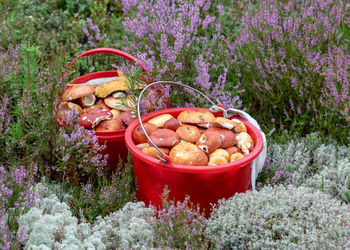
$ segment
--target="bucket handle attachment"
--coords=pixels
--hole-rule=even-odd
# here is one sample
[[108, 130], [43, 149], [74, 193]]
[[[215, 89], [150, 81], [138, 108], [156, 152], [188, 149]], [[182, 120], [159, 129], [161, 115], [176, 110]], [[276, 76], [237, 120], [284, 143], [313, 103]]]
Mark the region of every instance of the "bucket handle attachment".
[[178, 82], [170, 81], [158, 81], [150, 84], [145, 87], [141, 92], [137, 100], [137, 112], [138, 118], [141, 128], [149, 142], [162, 154], [162, 156], [156, 155], [158, 159], [162, 160], [160, 161], [171, 163], [171, 161], [168, 155], [161, 151], [159, 147], [155, 145], [148, 135], [144, 127], [141, 119], [140, 108], [140, 101], [144, 92], [146, 91], [146, 89], [154, 85], [163, 83], [166, 84], [172, 84], [182, 86], [191, 90], [194, 91], [202, 96], [210, 103], [214, 106], [217, 106], [223, 109], [223, 105], [219, 103], [217, 105], [212, 101], [203, 93], [198, 90], [193, 88], [189, 86]]
[[96, 48], [84, 52], [77, 56], [69, 65], [62, 74], [61, 78], [62, 77], [63, 78], [66, 73], [75, 62], [82, 57], [86, 57], [97, 54], [112, 54], [123, 57], [124, 58], [130, 61], [135, 62], [144, 70], [147, 71], [144, 65], [136, 58], [124, 51], [119, 50], [111, 48]]

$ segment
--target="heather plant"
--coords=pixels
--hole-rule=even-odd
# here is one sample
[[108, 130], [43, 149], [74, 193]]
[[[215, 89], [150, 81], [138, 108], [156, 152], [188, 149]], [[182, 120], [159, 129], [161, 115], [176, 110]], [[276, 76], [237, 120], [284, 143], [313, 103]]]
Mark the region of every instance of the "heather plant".
[[[224, 53], [223, 47], [220, 41], [223, 37], [221, 33], [221, 27], [216, 18], [211, 12], [215, 12], [222, 16], [222, 6], [218, 6], [217, 11], [212, 3], [206, 0], [181, 1], [175, 2], [166, 0], [162, 1], [134, 1], [124, 0], [123, 5], [123, 10], [128, 15], [123, 22], [125, 30], [127, 34], [124, 38], [128, 49], [146, 64], [154, 79], [159, 80], [175, 80], [196, 87], [214, 100], [218, 100], [227, 107], [240, 107], [241, 103], [236, 92], [227, 92], [226, 79], [228, 65], [222, 62], [219, 55]], [[172, 89], [172, 103], [182, 103], [186, 102], [190, 105], [200, 106], [208, 103], [202, 98], [193, 94], [189, 89]]]
[[190, 202], [190, 198], [186, 197], [183, 202], [171, 200], [169, 198], [170, 191], [165, 187], [162, 197], [163, 206], [157, 210], [154, 206], [153, 209], [155, 209], [157, 221], [153, 225], [153, 230], [155, 233], [154, 243], [156, 247], [176, 249], [190, 249], [194, 248], [201, 249], [206, 249], [209, 245], [209, 241], [204, 236], [205, 222], [206, 220], [203, 213], [201, 213], [199, 207]]
[[[292, 183], [296, 185], [301, 185], [314, 175], [320, 177], [320, 173], [326, 169], [338, 169], [341, 162], [350, 160], [349, 157], [349, 147], [340, 145], [335, 141], [329, 138], [321, 138], [320, 133], [313, 133], [300, 138], [286, 139], [283, 141], [278, 142], [271, 140], [267, 152], [267, 156], [264, 167], [258, 178], [258, 186], [263, 186], [267, 184], [277, 184], [281, 183], [285, 184]], [[286, 133], [283, 137], [287, 137]], [[346, 182], [346, 178], [342, 183]]]
[[241, 88], [245, 90], [242, 96], [245, 105], [252, 114], [267, 128], [272, 128], [271, 119], [276, 119], [277, 129], [283, 128], [294, 129], [304, 134], [317, 130], [336, 137], [344, 143], [348, 142], [346, 138], [349, 124], [349, 86], [350, 58], [348, 49], [343, 43], [340, 25], [347, 25], [344, 17], [347, 10], [342, 2], [314, 0], [298, 2], [289, 1], [286, 5], [275, 1], [262, 2], [258, 10], [246, 13], [243, 19], [244, 23], [237, 38], [228, 47], [233, 57], [233, 71], [231, 72]]
[[35, 165], [29, 166], [12, 166], [9, 168], [0, 165], [0, 248], [3, 249], [17, 248], [23, 240], [23, 235], [25, 232], [25, 228], [19, 229], [18, 219], [20, 215], [25, 213], [35, 202], [36, 196], [31, 187], [34, 185], [34, 177], [37, 173], [38, 169]]
[[206, 233], [209, 238], [219, 244], [221, 249], [240, 249], [244, 248], [255, 249], [275, 248], [282, 249], [345, 249], [350, 247], [349, 234], [350, 236], [350, 208], [348, 204], [345, 204], [329, 195], [311, 188], [297, 187], [290, 185], [286, 187], [282, 185], [273, 187], [271, 186], [265, 187], [260, 191], [249, 192], [245, 194], [238, 194], [227, 200], [221, 200], [218, 205], [214, 208], [210, 218], [207, 223]]

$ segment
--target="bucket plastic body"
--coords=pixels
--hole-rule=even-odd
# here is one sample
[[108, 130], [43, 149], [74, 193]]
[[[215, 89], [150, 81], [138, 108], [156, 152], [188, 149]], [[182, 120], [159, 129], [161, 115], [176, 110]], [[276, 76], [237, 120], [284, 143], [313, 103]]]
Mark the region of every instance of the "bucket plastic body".
[[[215, 204], [219, 199], [232, 197], [234, 194], [245, 192], [249, 189], [251, 176], [251, 163], [261, 152], [263, 145], [262, 137], [258, 129], [248, 122], [238, 117], [234, 117], [244, 122], [249, 133], [254, 141], [255, 146], [251, 153], [239, 160], [227, 164], [214, 166], [187, 166], [170, 163], [166, 163], [142, 153], [136, 146], [132, 139], [132, 134], [134, 130], [139, 125], [139, 121], [137, 120], [130, 124], [125, 133], [125, 142], [132, 155], [137, 199], [144, 202], [147, 206], [151, 204], [157, 207], [162, 206], [161, 196], [166, 185], [170, 191], [169, 198], [178, 201], [183, 201], [187, 194], [190, 196], [190, 200], [195, 204], [199, 204], [202, 212], [204, 210], [207, 216], [211, 210], [211, 204]], [[192, 109], [202, 109], [200, 108], [173, 108], [154, 112], [141, 117], [143, 124], [150, 119], [162, 114], [170, 114], [176, 118], [182, 111]], [[223, 116], [222, 113], [214, 113], [215, 116]]]

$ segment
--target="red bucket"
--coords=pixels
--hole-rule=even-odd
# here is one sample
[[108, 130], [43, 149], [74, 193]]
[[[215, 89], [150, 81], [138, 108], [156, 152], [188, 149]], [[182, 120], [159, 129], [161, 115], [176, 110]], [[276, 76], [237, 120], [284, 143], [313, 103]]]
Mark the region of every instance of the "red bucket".
[[[139, 120], [134, 121], [127, 129], [125, 135], [125, 142], [133, 157], [133, 164], [137, 198], [139, 201], [143, 201], [147, 206], [151, 203], [157, 207], [162, 205], [161, 196], [166, 185], [170, 191], [169, 198], [178, 201], [183, 201], [186, 195], [189, 195], [191, 200], [195, 204], [199, 204], [201, 209], [208, 215], [211, 210], [211, 204], [217, 203], [218, 199], [231, 197], [236, 193], [240, 193], [245, 192], [249, 189], [251, 177], [251, 162], [261, 153], [263, 146], [263, 141], [262, 136], [257, 128], [250, 123], [239, 117], [235, 117], [243, 122], [247, 126], [247, 131], [251, 136], [255, 144], [254, 150], [241, 159], [224, 165], [208, 166], [189, 166], [166, 163], [145, 154], [137, 148], [132, 139], [132, 133], [139, 124]], [[161, 114], [170, 114], [176, 118], [183, 111], [191, 109], [202, 109], [200, 108], [172, 108], [151, 113], [140, 117], [143, 123]], [[223, 113], [214, 113], [215, 116], [223, 116]]]
[[[106, 143], [106, 147], [102, 154], [107, 154], [109, 155], [107, 163], [108, 166], [113, 169], [119, 161], [119, 157], [124, 160], [127, 160], [128, 151], [125, 145], [124, 137], [126, 129], [122, 130], [106, 132], [97, 132], [95, 133], [98, 139], [100, 145]], [[80, 58], [89, 56], [97, 54], [111, 54], [115, 55], [120, 56], [130, 61], [138, 63], [142, 69], [146, 71], [145, 66], [137, 59], [126, 52], [111, 48], [97, 48], [82, 53], [73, 60], [67, 68], [62, 75], [62, 78], [68, 70], [73, 64], [76, 61]], [[106, 71], [96, 72], [84, 75], [77, 78], [69, 82], [68, 84], [81, 84], [93, 79], [109, 77], [114, 77], [118, 76], [118, 72], [115, 70], [111, 71]]]

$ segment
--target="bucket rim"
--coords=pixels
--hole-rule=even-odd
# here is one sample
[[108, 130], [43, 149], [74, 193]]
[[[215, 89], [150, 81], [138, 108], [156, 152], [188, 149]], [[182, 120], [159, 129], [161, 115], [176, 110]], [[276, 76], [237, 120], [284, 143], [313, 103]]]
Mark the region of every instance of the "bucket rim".
[[[263, 139], [261, 134], [257, 128], [253, 125], [247, 121], [239, 117], [234, 116], [234, 118], [241, 120], [246, 126], [249, 131], [255, 135], [256, 139], [254, 141], [255, 145], [253, 150], [249, 154], [242, 158], [233, 162], [230, 162], [226, 164], [210, 166], [196, 166], [173, 164], [165, 163], [160, 160], [147, 155], [137, 148], [132, 138], [132, 134], [134, 130], [139, 124], [139, 120], [137, 119], [130, 124], [126, 130], [125, 135], [125, 143], [127, 147], [134, 157], [147, 163], [148, 164], [163, 168], [181, 172], [194, 173], [205, 173], [226, 171], [233, 168], [243, 167], [250, 164], [260, 153], [263, 147]], [[187, 110], [204, 110], [211, 111], [205, 108], [189, 107], [182, 107], [180, 108], [173, 108], [161, 110], [154, 112], [141, 116], [142, 122], [146, 122], [152, 118], [156, 116], [168, 113], [175, 112], [181, 112]], [[219, 114], [223, 112], [214, 113], [212, 114], [219, 116]]]

